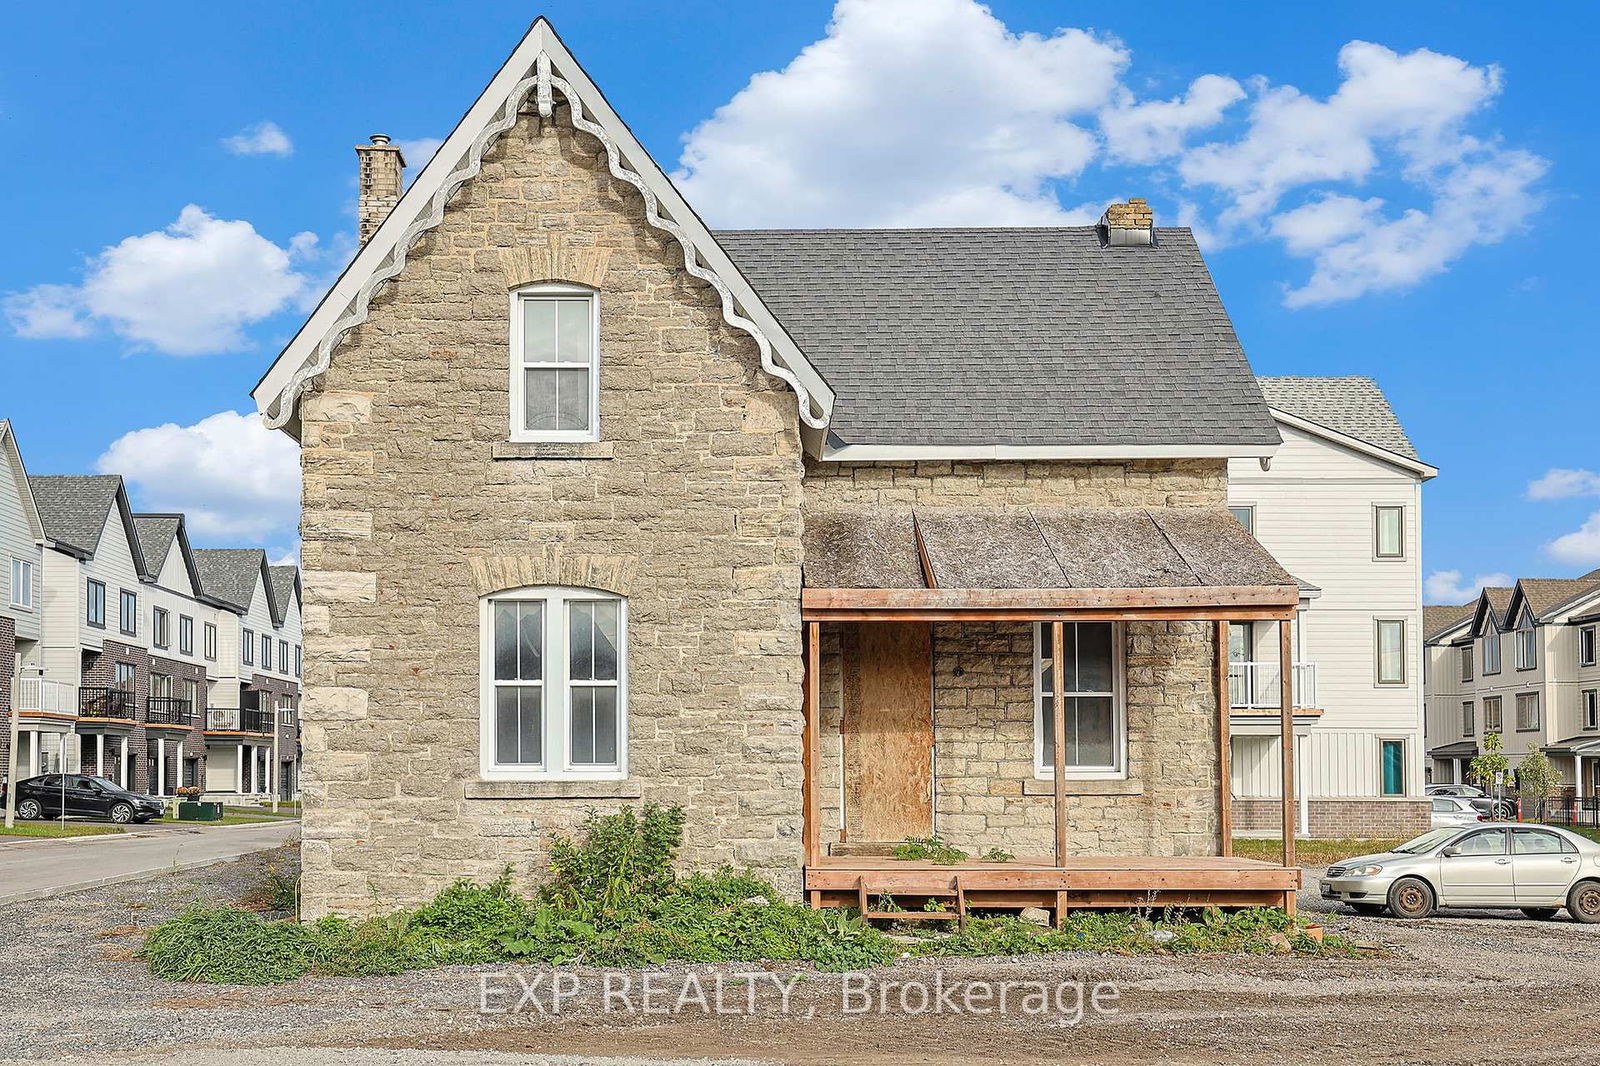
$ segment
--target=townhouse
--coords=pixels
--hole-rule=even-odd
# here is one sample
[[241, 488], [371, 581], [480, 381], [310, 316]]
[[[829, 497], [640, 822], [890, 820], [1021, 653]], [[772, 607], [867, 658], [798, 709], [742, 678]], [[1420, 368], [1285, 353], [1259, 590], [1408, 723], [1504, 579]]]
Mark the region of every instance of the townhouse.
[[[7, 781], [60, 771], [104, 777], [136, 791], [169, 796], [185, 785], [234, 796], [298, 793], [297, 676], [301, 659], [298, 573], [295, 567], [269, 568], [260, 549], [243, 550], [259, 563], [259, 588], [209, 584], [208, 553], [192, 548], [184, 515], [134, 513], [123, 480], [115, 475], [29, 476], [9, 423], [0, 420], [0, 561], [5, 562], [0, 600], [0, 759]], [[246, 691], [270, 691], [265, 721], [231, 722], [225, 731], [212, 731], [211, 707], [237, 710]], [[258, 754], [254, 769], [242, 778], [231, 770], [246, 739]], [[248, 658], [236, 650], [247, 626], [254, 646]]]
[[[1308, 836], [1407, 835], [1427, 829], [1431, 817], [1424, 790], [1421, 553], [1422, 485], [1438, 472], [1422, 460], [1378, 385], [1365, 377], [1265, 377], [1258, 379], [1284, 443], [1268, 461], [1234, 459], [1228, 466], [1228, 503], [1236, 518], [1298, 579], [1300, 591], [1293, 659], [1300, 831]], [[1277, 831], [1279, 692], [1275, 623], [1235, 622], [1230, 628], [1230, 696], [1233, 719], [1232, 785], [1240, 831]]]
[[1482, 752], [1485, 735], [1499, 733], [1512, 771], [1531, 752], [1541, 749], [1561, 776], [1567, 795], [1600, 796], [1600, 605], [1600, 573], [1598, 569], [1575, 578], [1521, 578], [1511, 587], [1486, 588], [1471, 604], [1429, 609], [1427, 697], [1427, 727], [1431, 780], [1440, 783], [1466, 781], [1472, 759]]

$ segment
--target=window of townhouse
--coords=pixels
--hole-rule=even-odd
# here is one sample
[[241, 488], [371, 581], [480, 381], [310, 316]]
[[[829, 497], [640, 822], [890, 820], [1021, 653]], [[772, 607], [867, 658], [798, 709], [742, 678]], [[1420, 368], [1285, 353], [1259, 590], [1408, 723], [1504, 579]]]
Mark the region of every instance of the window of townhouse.
[[215, 661], [218, 656], [217, 644], [218, 640], [218, 631], [216, 625], [211, 623], [204, 623], [203, 653], [206, 660]]
[[255, 636], [252, 630], [247, 628], [242, 630], [241, 639], [241, 656], [243, 665], [254, 665], [254, 656]]
[[1577, 633], [1578, 645], [1578, 660], [1580, 666], [1594, 666], [1597, 662], [1597, 627], [1592, 625], [1580, 628]]
[[486, 779], [519, 780], [557, 779], [621, 779], [627, 776], [627, 600], [589, 588], [535, 587], [499, 593], [483, 598], [480, 607], [480, 773]]
[[1229, 506], [1229, 510], [1245, 529], [1245, 530], [1254, 536], [1256, 528], [1256, 504], [1236, 504]]
[[590, 288], [568, 284], [538, 284], [511, 292], [510, 440], [589, 442], [599, 441], [598, 295]]
[[106, 624], [106, 585], [98, 580], [88, 579], [86, 587], [86, 625], [97, 628], [104, 628]]
[[[1375, 679], [1378, 685], [1404, 685], [1406, 681], [1406, 622], [1402, 619], [1380, 619], [1375, 621], [1376, 664]], [[1470, 667], [1470, 648], [1468, 648], [1466, 660]]]
[[155, 647], [165, 649], [170, 647], [170, 618], [168, 610], [158, 607], [152, 609], [152, 629], [151, 636]]
[[1600, 690], [1590, 689], [1581, 691], [1582, 728], [1586, 731], [1593, 731], [1600, 728]]
[[119, 609], [119, 629], [122, 634], [130, 636], [137, 636], [138, 606], [138, 598], [136, 593], [128, 590], [120, 590]]
[[260, 665], [263, 670], [272, 670], [273, 666], [272, 651], [272, 639], [269, 634], [261, 634], [261, 656]]
[[1500, 673], [1502, 668], [1501, 647], [1501, 639], [1498, 631], [1488, 633], [1484, 636], [1482, 653], [1483, 665], [1482, 669], [1484, 675], [1491, 675]]
[[33, 610], [33, 565], [31, 561], [12, 557], [10, 569], [10, 602], [13, 607], [24, 610]]
[[193, 633], [193, 619], [187, 616], [180, 616], [178, 630], [179, 650], [181, 655], [192, 655], [194, 650]]
[[1498, 733], [1503, 732], [1502, 698], [1498, 696], [1484, 697], [1483, 704], [1485, 727], [1485, 733]]
[[1516, 648], [1516, 669], [1521, 670], [1532, 670], [1538, 666], [1537, 649], [1537, 631], [1531, 616], [1525, 612], [1515, 634]]
[[1397, 796], [1404, 795], [1406, 791], [1405, 754], [1405, 741], [1401, 739], [1380, 739], [1380, 771], [1381, 791], [1383, 796]]
[[1462, 705], [1462, 734], [1466, 737], [1472, 737], [1476, 735], [1475, 720], [1475, 705], [1473, 701], [1464, 701]]
[[1458, 650], [1460, 682], [1469, 682], [1473, 680], [1473, 650], [1471, 644], [1461, 646]]
[[[1064, 764], [1069, 778], [1120, 778], [1126, 775], [1126, 716], [1123, 677], [1122, 627], [1110, 622], [1064, 623], [1063, 628], [1063, 680], [1066, 747]], [[1035, 624], [1035, 692], [1035, 775], [1040, 778], [1054, 778], [1055, 746], [1054, 711], [1055, 671], [1050, 625]]]
[[1521, 693], [1516, 696], [1516, 731], [1521, 732], [1537, 731], [1541, 726], [1541, 718], [1539, 694], [1535, 693]]
[[1374, 558], [1381, 560], [1404, 560], [1405, 554], [1404, 506], [1396, 505], [1376, 505], [1373, 509], [1374, 533]]

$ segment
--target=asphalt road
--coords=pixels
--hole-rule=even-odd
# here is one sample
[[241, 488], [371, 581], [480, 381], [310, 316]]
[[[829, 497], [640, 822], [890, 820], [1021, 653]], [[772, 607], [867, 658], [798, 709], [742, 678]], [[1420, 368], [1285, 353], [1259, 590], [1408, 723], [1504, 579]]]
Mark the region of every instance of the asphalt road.
[[146, 833], [59, 839], [16, 838], [0, 843], [0, 905], [136, 880], [165, 872], [188, 869], [229, 861], [254, 852], [278, 847], [299, 837], [299, 820], [286, 819], [281, 822], [179, 829], [166, 827]]

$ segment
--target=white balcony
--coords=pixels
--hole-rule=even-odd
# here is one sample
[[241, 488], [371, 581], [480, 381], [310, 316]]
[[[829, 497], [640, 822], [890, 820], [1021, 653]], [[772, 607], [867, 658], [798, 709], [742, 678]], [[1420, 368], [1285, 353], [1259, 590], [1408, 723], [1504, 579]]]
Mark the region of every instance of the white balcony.
[[[1279, 710], [1281, 706], [1281, 670], [1277, 662], [1229, 662], [1230, 707], [1234, 710], [1242, 711], [1261, 710]], [[1312, 663], [1294, 663], [1292, 667], [1295, 710], [1317, 708], [1316, 666]]]
[[13, 702], [15, 710], [20, 714], [55, 714], [75, 717], [78, 713], [78, 686], [71, 683], [49, 680], [35, 676], [17, 678], [14, 690]]

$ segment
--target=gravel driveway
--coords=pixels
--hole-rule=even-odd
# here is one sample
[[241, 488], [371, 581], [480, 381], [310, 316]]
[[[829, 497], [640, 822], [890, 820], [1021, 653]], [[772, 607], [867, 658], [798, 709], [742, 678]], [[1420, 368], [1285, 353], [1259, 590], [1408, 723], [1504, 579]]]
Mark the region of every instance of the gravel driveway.
[[[1010, 960], [910, 960], [873, 975], [879, 986], [988, 981], [1110, 983], [1120, 995], [1111, 1011], [1067, 1026], [1059, 1014], [845, 1012], [841, 977], [778, 971], [732, 985], [757, 989], [752, 1013], [739, 991], [727, 1015], [694, 1008], [658, 1017], [606, 1008], [598, 972], [580, 972], [581, 988], [560, 1013], [479, 1013], [480, 981], [506, 986], [498, 968], [453, 968], [378, 979], [309, 979], [270, 988], [181, 985], [157, 980], [130, 954], [140, 940], [128, 927], [148, 927], [193, 899], [236, 900], [258, 885], [271, 865], [292, 871], [295, 857], [287, 850], [154, 880], [0, 909], [0, 1058], [202, 1063], [214, 1066], [408, 1065], [436, 1061], [428, 1052], [488, 1052], [437, 1059], [454, 1062], [601, 1062], [597, 1054], [634, 1062], [727, 1061], [821, 1063], [1319, 1063], [1482, 1063], [1488, 1048], [1499, 1065], [1591, 1061], [1600, 1042], [1600, 929], [1497, 912], [1408, 923], [1328, 915], [1329, 927], [1390, 949], [1391, 957], [1336, 961], [1226, 956], [1109, 957], [1068, 955]], [[692, 972], [708, 986], [717, 974], [759, 967], [664, 967], [656, 975], [675, 989]], [[1309, 876], [1304, 910], [1327, 912]], [[547, 980], [542, 970], [517, 970], [525, 982]], [[781, 1010], [780, 981], [789, 986], [788, 1012]], [[270, 1061], [247, 1051], [271, 1047]]]

